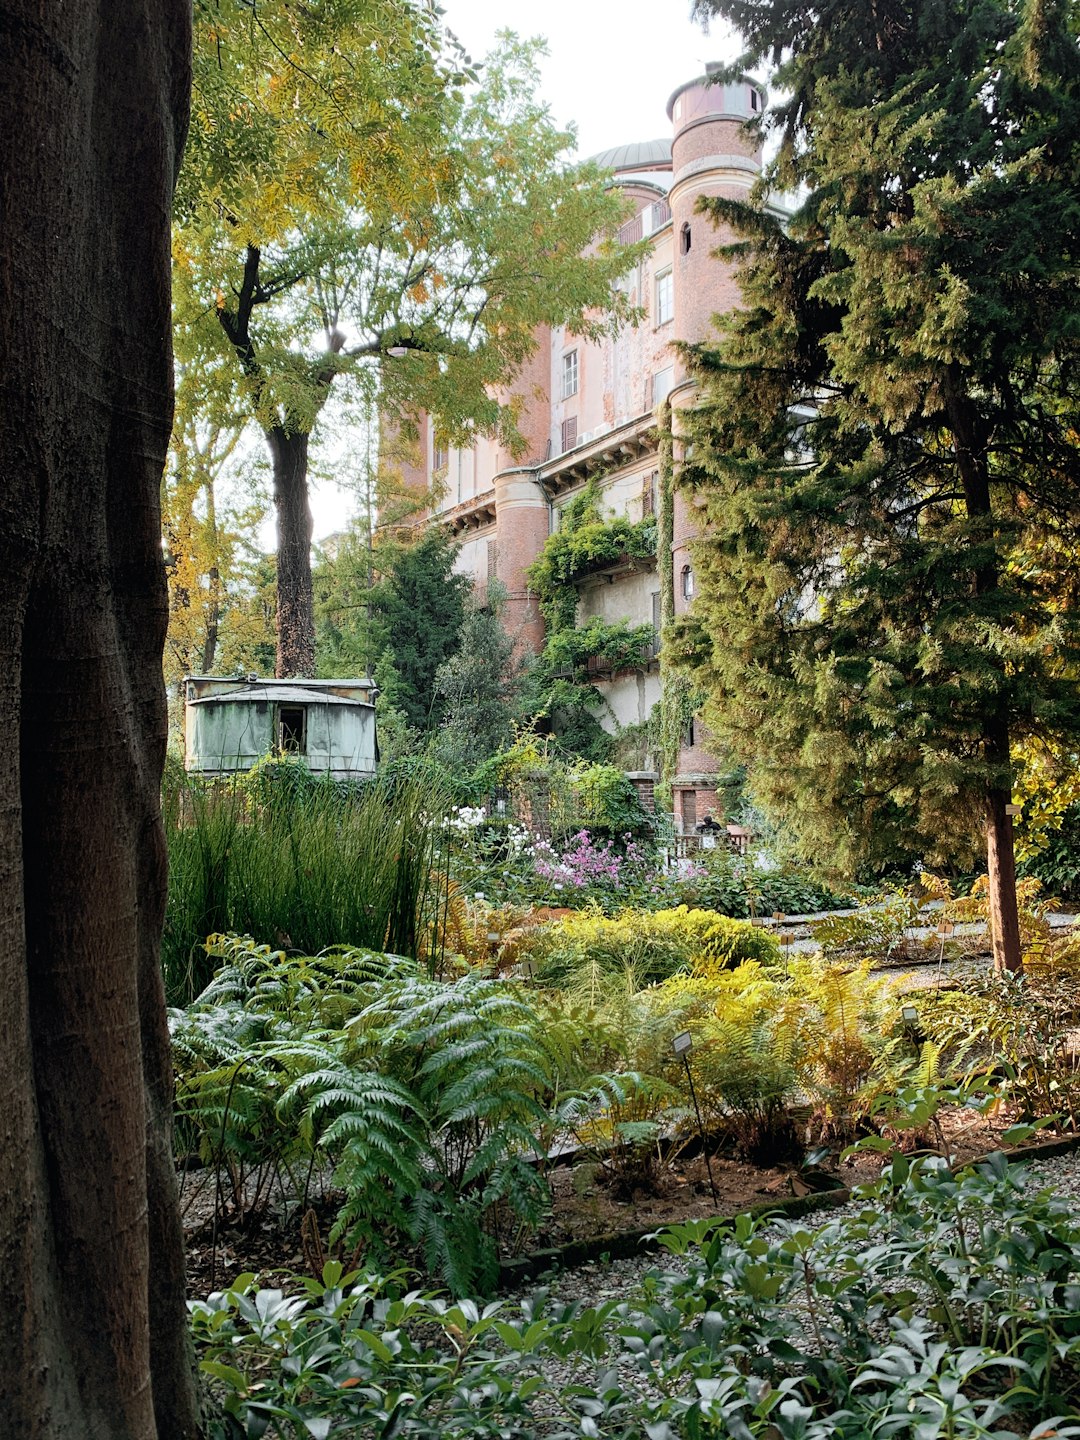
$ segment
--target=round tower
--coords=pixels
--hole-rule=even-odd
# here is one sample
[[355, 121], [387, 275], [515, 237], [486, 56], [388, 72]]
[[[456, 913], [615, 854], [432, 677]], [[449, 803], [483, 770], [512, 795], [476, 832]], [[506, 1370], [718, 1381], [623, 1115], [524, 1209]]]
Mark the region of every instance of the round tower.
[[544, 623], [527, 578], [528, 568], [540, 554], [550, 533], [550, 508], [548, 499], [533, 469], [522, 468], [504, 471], [494, 477], [497, 538], [489, 562], [489, 578], [497, 577], [507, 590], [503, 627], [524, 654], [539, 654], [544, 643]]
[[[714, 316], [738, 308], [742, 298], [731, 265], [713, 254], [717, 246], [731, 238], [730, 232], [695, 210], [701, 196], [746, 200], [761, 171], [761, 145], [745, 125], [763, 112], [767, 99], [762, 86], [746, 77], [715, 84], [711, 78], [717, 67], [707, 67], [707, 74], [678, 87], [668, 101], [667, 112], [673, 126], [672, 164], [673, 178], [669, 196], [673, 225], [674, 327], [676, 340], [692, 344], [715, 338]], [[709, 752], [707, 736], [695, 721], [682, 741], [673, 791], [676, 829], [688, 834], [717, 809], [715, 759]], [[690, 607], [696, 587], [690, 543], [697, 531], [695, 509], [686, 494], [676, 487], [673, 509], [673, 609], [677, 616]], [[678, 436], [678, 409], [693, 402], [693, 392], [683, 360], [676, 356], [676, 384], [672, 394], [673, 428]]]
[[671, 207], [674, 239], [674, 314], [676, 339], [694, 344], [713, 336], [713, 316], [738, 306], [740, 298], [731, 267], [711, 254], [728, 235], [706, 216], [694, 213], [700, 196], [717, 196], [745, 200], [761, 171], [761, 145], [745, 125], [763, 112], [767, 98], [761, 85], [745, 77], [728, 83], [713, 83], [709, 73], [678, 88], [668, 101], [667, 112], [673, 124]]
[[[739, 307], [741, 297], [732, 266], [712, 253], [731, 234], [695, 210], [701, 195], [745, 200], [761, 171], [761, 145], [745, 125], [763, 113], [766, 101], [765, 89], [747, 77], [715, 84], [710, 77], [717, 67], [707, 67], [707, 74], [678, 87], [668, 101], [667, 112], [673, 124], [673, 180], [669, 196], [674, 232], [674, 324], [676, 340], [693, 344], [715, 338], [714, 316]], [[696, 530], [692, 509], [683, 493], [676, 492], [674, 510], [674, 610], [677, 615], [687, 610], [695, 586], [688, 544]], [[692, 391], [680, 383], [687, 378], [684, 362], [678, 357], [672, 405], [676, 409], [692, 400]]]

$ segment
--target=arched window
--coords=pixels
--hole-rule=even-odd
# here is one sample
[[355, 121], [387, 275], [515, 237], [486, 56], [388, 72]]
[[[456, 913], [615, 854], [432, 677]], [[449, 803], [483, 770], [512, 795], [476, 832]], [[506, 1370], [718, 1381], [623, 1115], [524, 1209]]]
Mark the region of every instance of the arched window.
[[684, 222], [680, 231], [680, 252], [684, 255], [690, 253], [692, 242], [692, 232], [689, 222]]
[[695, 587], [693, 571], [691, 566], [689, 564], [682, 566], [681, 575], [681, 592], [684, 599], [689, 600], [693, 598], [695, 591]]

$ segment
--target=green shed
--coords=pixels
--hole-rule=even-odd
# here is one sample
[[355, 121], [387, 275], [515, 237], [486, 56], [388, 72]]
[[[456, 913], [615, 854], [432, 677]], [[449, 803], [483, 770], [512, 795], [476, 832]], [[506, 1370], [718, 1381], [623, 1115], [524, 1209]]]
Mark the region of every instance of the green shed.
[[291, 754], [301, 757], [313, 772], [343, 779], [368, 778], [375, 773], [377, 758], [374, 700], [377, 692], [373, 680], [263, 679], [253, 675], [231, 678], [186, 675], [180, 683], [184, 703], [185, 767], [189, 772], [208, 775], [244, 772], [268, 753]]

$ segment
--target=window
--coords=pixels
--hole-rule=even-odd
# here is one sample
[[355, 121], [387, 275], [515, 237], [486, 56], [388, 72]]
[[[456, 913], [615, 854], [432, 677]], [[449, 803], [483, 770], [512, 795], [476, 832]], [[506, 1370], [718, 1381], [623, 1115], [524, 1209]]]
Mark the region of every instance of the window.
[[433, 472], [435, 473], [448, 469], [449, 452], [445, 443], [437, 441], [433, 443]]
[[750, 87], [750, 108], [752, 112], [758, 112], [760, 108], [760, 95], [756, 88]]
[[682, 567], [681, 574], [681, 593], [684, 599], [690, 601], [694, 597], [695, 589], [694, 577], [692, 567], [688, 564]]
[[651, 386], [652, 394], [650, 408], [654, 408], [666, 399], [673, 387], [674, 375], [674, 367], [667, 367], [663, 370], [653, 374]]
[[657, 512], [658, 472], [654, 471], [644, 482], [642, 490], [642, 514], [643, 518], [653, 515]]
[[655, 283], [656, 289], [655, 322], [658, 327], [672, 320], [674, 315], [673, 302], [673, 274], [670, 267], [657, 274]]
[[567, 399], [578, 393], [579, 380], [578, 350], [574, 349], [563, 356], [562, 361], [562, 398]]
[[573, 448], [577, 442], [577, 417], [571, 417], [562, 421], [561, 432], [561, 451], [565, 452]]
[[680, 251], [684, 256], [690, 252], [692, 244], [692, 232], [689, 222], [684, 222], [680, 231]]
[[660, 635], [662, 619], [661, 614], [661, 595], [659, 591], [654, 591], [651, 595], [651, 614], [652, 626], [658, 641]]
[[306, 711], [303, 707], [281, 706], [279, 713], [279, 749], [282, 754], [302, 754], [306, 752]]

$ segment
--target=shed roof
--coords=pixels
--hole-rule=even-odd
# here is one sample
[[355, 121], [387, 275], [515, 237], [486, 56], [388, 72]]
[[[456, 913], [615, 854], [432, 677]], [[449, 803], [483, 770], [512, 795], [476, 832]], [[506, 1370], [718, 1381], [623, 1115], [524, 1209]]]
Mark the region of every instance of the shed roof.
[[322, 690], [304, 688], [294, 685], [264, 683], [210, 695], [186, 702], [190, 705], [205, 705], [229, 703], [284, 702], [291, 704], [329, 704], [374, 709], [373, 703], [335, 695]]

